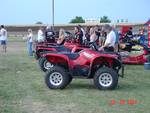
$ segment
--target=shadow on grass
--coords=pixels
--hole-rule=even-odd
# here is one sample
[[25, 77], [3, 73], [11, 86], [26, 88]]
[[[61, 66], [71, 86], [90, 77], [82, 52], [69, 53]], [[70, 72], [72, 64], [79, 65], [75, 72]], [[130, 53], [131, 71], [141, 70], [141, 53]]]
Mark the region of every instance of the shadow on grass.
[[69, 85], [68, 85], [67, 89], [98, 89], [93, 85], [95, 84], [90, 84], [82, 83], [84, 84], [79, 83], [81, 84], [73, 83]]
[[124, 91], [131, 91], [139, 89], [137, 85], [131, 84], [119, 84], [117, 88], [117, 90]]
[[[141, 87], [136, 86], [138, 85], [130, 84], [118, 84], [117, 88], [114, 90], [121, 91], [126, 91], [124, 92], [129, 91], [131, 91], [136, 90], [134, 91], [141, 90]], [[90, 84], [86, 83], [88, 84], [84, 83], [83, 84], [79, 83], [81, 84], [73, 83], [69, 85], [68, 85], [67, 89], [70, 89], [68, 90], [73, 89], [89, 89], [92, 90], [90, 89], [96, 90], [94, 89], [99, 90], [93, 85], [95, 84]]]
[[[94, 89], [98, 90], [95, 86], [94, 84], [90, 84], [86, 83], [88, 84], [84, 83], [79, 83], [81, 84], [75, 83], [71, 83], [73, 84], [68, 85], [67, 89], [88, 89], [92, 90], [90, 89], [96, 90]], [[119, 84], [115, 90], [126, 91], [138, 90], [136, 89], [139, 88], [135, 85], [129, 84]]]

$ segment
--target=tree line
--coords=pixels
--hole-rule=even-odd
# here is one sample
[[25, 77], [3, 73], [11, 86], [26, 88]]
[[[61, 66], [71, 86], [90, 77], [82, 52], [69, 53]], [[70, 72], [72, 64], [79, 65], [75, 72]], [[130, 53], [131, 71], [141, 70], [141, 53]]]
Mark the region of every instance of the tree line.
[[[84, 21], [83, 17], [79, 16], [76, 16], [75, 18], [70, 21], [70, 23], [85, 23], [85, 19]], [[111, 20], [107, 17], [109, 16], [104, 16], [100, 18], [99, 22], [102, 23], [111, 23]]]
[[[68, 23], [85, 23], [85, 19], [84, 21], [83, 17], [79, 16], [77, 16], [73, 19], [70, 19], [72, 20]], [[111, 23], [111, 20], [107, 17], [109, 16], [104, 16], [100, 18], [99, 22], [102, 23]], [[34, 24], [43, 24], [43, 22], [39, 21]]]

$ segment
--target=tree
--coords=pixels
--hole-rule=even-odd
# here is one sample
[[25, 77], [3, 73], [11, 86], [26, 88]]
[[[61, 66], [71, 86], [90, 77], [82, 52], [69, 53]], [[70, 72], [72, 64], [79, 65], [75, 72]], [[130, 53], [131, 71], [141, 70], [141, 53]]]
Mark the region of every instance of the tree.
[[39, 21], [34, 24], [44, 24], [40, 21]]
[[82, 17], [78, 16], [75, 17], [75, 18], [70, 21], [70, 23], [85, 23], [85, 21]]
[[100, 23], [110, 23], [111, 21], [107, 16], [103, 16], [102, 18], [101, 16]]

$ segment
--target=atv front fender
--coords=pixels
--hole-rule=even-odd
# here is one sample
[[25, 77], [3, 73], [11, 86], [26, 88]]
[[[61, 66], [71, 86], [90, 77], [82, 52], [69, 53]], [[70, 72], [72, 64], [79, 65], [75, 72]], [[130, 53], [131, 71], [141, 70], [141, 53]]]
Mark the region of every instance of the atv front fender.
[[95, 66], [98, 66], [98, 68], [105, 66], [111, 68], [115, 69], [113, 68], [118, 67], [117, 70], [117, 72], [119, 72], [121, 68], [121, 74], [119, 74], [120, 77], [124, 77], [124, 66], [121, 60], [115, 58], [105, 57], [99, 57], [95, 59], [94, 59], [90, 66], [90, 68], [88, 76], [91, 77], [92, 76], [94, 72], [93, 71]]

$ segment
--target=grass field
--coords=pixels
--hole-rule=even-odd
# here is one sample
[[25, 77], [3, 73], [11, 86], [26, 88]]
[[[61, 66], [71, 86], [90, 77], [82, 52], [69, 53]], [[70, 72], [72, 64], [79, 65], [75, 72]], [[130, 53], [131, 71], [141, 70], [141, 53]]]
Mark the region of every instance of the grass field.
[[[89, 80], [77, 79], [73, 80], [71, 84], [67, 88], [63, 90], [49, 90], [46, 86], [44, 82], [44, 73], [40, 71], [37, 61], [33, 57], [28, 57], [26, 53], [25, 42], [14, 38], [10, 38], [8, 44], [8, 53], [4, 54], [5, 53], [0, 52], [0, 113], [150, 113], [150, 71], [145, 71], [142, 66], [135, 65], [125, 66], [125, 78], [119, 78], [119, 84], [117, 89], [112, 91], [102, 91], [95, 88], [93, 84], [93, 80]], [[138, 101], [134, 106], [127, 103], [130, 99]], [[126, 103], [122, 105], [118, 102], [123, 99]], [[111, 105], [111, 100], [115, 100], [117, 104]]]

